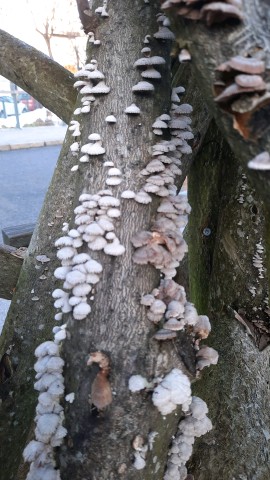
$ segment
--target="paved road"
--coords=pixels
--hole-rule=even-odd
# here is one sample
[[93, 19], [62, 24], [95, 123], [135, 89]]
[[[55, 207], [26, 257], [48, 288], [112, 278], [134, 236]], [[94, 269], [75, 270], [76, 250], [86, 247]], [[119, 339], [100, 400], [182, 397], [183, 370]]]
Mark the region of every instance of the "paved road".
[[[50, 146], [52, 147], [34, 148], [14, 151], [0, 152], [0, 244], [2, 241], [2, 235], [1, 231], [3, 227], [16, 225], [26, 223], [34, 223], [37, 219], [41, 206], [52, 176], [60, 150], [61, 146]], [[6, 300], [0, 299], [0, 334], [10, 302]]]
[[[35, 148], [14, 151], [0, 152], [0, 230], [4, 227], [17, 225], [25, 223], [34, 223], [38, 217], [42, 203], [51, 179], [61, 147], [59, 146], [49, 146], [51, 147]], [[2, 235], [0, 231], [0, 243], [2, 240]]]

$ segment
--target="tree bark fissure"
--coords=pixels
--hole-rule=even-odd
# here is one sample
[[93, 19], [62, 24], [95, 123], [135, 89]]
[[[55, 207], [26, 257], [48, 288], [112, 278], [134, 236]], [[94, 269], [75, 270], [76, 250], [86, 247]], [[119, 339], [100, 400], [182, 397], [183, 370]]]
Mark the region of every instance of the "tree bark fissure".
[[4, 31], [0, 29], [0, 73], [14, 83], [30, 94], [46, 107], [67, 123], [68, 123], [72, 114], [76, 99], [76, 93], [73, 87], [73, 76], [70, 72], [46, 55], [16, 38]]

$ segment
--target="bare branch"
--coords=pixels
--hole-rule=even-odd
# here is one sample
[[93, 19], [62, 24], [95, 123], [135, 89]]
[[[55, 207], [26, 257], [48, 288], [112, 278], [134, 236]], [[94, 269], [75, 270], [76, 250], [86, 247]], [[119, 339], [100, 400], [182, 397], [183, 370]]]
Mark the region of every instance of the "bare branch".
[[68, 124], [76, 99], [76, 93], [73, 88], [73, 74], [38, 50], [23, 42], [4, 31], [0, 29], [0, 74], [19, 86], [33, 96], [47, 108], [53, 112]]

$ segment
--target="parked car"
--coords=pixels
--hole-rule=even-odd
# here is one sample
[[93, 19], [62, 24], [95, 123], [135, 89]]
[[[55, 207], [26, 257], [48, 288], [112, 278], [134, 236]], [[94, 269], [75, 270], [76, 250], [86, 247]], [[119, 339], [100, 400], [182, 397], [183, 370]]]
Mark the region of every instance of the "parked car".
[[[15, 115], [15, 109], [13, 99], [11, 96], [0, 96], [0, 118], [4, 118], [8, 116]], [[28, 110], [27, 106], [23, 103], [21, 102], [17, 102], [18, 110], [19, 114], [27, 112]]]
[[29, 111], [32, 111], [38, 108], [42, 108], [42, 105], [33, 97], [29, 94], [25, 92], [19, 92], [17, 96], [17, 100], [24, 103], [27, 107]]

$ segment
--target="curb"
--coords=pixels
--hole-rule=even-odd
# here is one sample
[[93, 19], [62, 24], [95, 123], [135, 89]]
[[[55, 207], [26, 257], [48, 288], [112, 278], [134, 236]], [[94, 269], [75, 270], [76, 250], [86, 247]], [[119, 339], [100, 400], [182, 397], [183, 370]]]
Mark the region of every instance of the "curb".
[[7, 151], [23, 149], [36, 148], [49, 146], [62, 145], [63, 141], [64, 140], [51, 140], [47, 141], [44, 141], [32, 143], [15, 144], [1, 145], [0, 146], [0, 151]]

